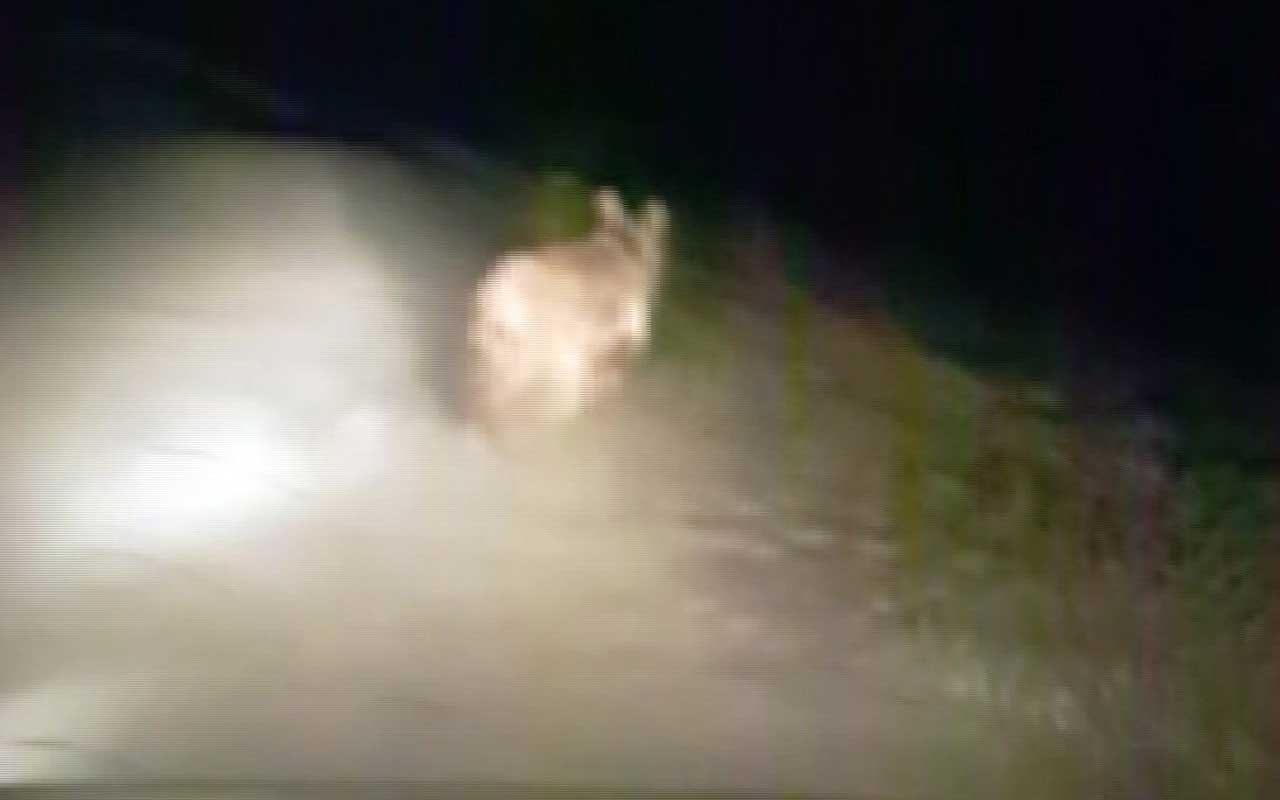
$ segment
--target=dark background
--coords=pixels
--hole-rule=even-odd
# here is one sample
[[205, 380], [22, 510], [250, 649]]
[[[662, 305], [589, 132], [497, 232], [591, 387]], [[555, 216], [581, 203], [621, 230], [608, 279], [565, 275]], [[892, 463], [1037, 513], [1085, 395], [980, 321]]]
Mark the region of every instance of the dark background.
[[850, 3], [828, 8], [798, 3], [467, 2], [368, 7], [273, 3], [240, 10], [224, 4], [45, 5], [30, 16], [32, 32], [100, 26], [163, 36], [255, 77], [306, 107], [308, 132], [359, 141], [401, 123], [443, 130], [493, 152], [545, 158], [544, 144], [575, 130], [583, 157], [594, 147], [601, 172], [642, 164], [659, 184], [690, 197], [759, 197], [813, 226], [824, 240], [856, 249], [905, 244], [934, 253], [953, 281], [1001, 306], [1075, 317], [1162, 350], [1193, 354], [1254, 381], [1273, 376], [1278, 327], [1273, 320], [1276, 162], [1272, 157], [1277, 63], [1266, 23], [1241, 11], [1066, 3], [978, 11], [947, 3]]

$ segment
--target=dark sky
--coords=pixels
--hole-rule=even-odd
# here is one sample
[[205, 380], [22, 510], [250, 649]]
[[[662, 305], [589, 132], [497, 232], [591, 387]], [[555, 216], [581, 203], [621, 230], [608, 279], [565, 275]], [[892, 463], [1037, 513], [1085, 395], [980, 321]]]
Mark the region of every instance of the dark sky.
[[1137, 4], [1024, 4], [1018, 9], [969, 14], [960, 4], [893, 2], [833, 4], [833, 9], [794, 3], [494, 2], [402, 3], [400, 10], [275, 3], [240, 12], [228, 5], [130, 4], [126, 11], [53, 4], [45, 18], [129, 28], [197, 45], [213, 60], [233, 65], [303, 99], [320, 120], [346, 131], [375, 130], [391, 119], [453, 130], [478, 143], [519, 148], [549, 129], [594, 124], [614, 151], [655, 167], [671, 182], [765, 195], [817, 225], [828, 237], [865, 242], [903, 240], [936, 246], [968, 270], [973, 280], [1032, 294], [1069, 289], [1153, 329], [1222, 329], [1257, 340], [1269, 337], [1277, 169], [1272, 153], [1277, 59], [1267, 50], [1267, 25], [1234, 9], [1230, 14]]

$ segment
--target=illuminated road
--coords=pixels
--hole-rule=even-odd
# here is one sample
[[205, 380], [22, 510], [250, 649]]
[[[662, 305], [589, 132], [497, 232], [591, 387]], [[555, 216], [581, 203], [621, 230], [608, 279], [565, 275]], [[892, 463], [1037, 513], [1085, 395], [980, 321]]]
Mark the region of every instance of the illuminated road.
[[635, 381], [630, 395], [521, 461], [501, 458], [458, 430], [444, 404], [458, 291], [487, 255], [483, 225], [465, 227], [446, 215], [464, 202], [373, 159], [225, 142], [182, 151], [107, 187], [99, 200], [11, 249], [2, 327], [3, 641], [0, 681], [0, 782], [69, 778], [392, 778], [508, 780], [815, 789], [852, 786], [876, 770], [908, 717], [885, 690], [893, 652], [879, 643], [871, 588], [837, 557], [852, 547], [833, 530], [789, 531], [747, 481], [729, 399], [655, 372]]

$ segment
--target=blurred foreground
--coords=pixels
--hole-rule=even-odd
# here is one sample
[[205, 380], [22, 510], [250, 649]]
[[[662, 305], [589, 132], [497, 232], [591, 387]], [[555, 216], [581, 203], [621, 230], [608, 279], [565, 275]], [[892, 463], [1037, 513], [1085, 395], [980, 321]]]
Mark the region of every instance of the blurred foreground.
[[1068, 430], [1046, 421], [1056, 402], [1024, 387], [996, 387], [926, 355], [882, 317], [823, 309], [781, 282], [787, 246], [765, 228], [718, 233], [734, 270], [716, 274], [687, 255], [669, 284], [658, 332], [660, 348], [619, 397], [520, 459], [502, 458], [463, 434], [453, 415], [459, 307], [520, 213], [504, 197], [369, 153], [218, 138], [174, 142], [65, 179], [7, 245], [0, 297], [0, 520], [0, 782], [14, 784], [74, 780], [409, 780], [922, 796], [1121, 797], [1154, 784], [1194, 796], [1264, 789], [1271, 718], [1253, 700], [1266, 681], [1268, 609], [1224, 609], [1208, 553], [1197, 577], [1125, 548], [1167, 547], [1197, 510], [1142, 429]]

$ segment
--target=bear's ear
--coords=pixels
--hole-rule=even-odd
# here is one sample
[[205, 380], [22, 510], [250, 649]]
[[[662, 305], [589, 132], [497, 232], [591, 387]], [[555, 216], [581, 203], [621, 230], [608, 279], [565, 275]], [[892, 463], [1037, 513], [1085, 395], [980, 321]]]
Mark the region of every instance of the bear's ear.
[[605, 228], [622, 229], [627, 223], [627, 215], [620, 194], [615, 187], [606, 186], [596, 190], [592, 199], [598, 226]]
[[653, 240], [659, 242], [665, 239], [670, 223], [670, 214], [666, 205], [658, 198], [649, 198], [645, 206], [641, 220], [647, 235]]
[[649, 198], [636, 225], [637, 234], [642, 250], [646, 259], [655, 270], [664, 259], [670, 225], [670, 214], [666, 205], [659, 198]]

